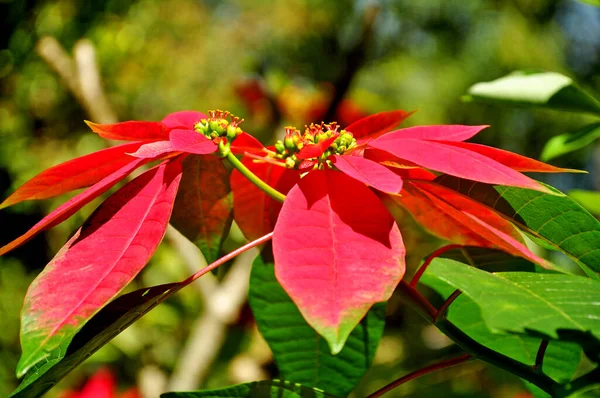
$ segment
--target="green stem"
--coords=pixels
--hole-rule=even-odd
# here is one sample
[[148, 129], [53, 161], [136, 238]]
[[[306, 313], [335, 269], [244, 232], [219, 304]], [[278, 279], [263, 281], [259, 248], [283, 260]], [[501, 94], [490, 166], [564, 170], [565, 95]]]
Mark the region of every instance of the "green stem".
[[561, 388], [560, 384], [556, 382], [544, 374], [538, 372], [533, 368], [495, 351], [481, 344], [474, 340], [448, 320], [443, 317], [435, 322], [435, 314], [432, 314], [431, 305], [428, 301], [406, 282], [401, 281], [399, 287], [407, 300], [408, 304], [430, 322], [434, 324], [438, 329], [474, 358], [482, 360], [507, 371], [535, 385], [552, 396], [556, 396]]
[[283, 202], [286, 196], [279, 192], [270, 186], [262, 180], [246, 167], [233, 153], [229, 151], [225, 157], [235, 169], [236, 169], [251, 182], [268, 195], [279, 202]]

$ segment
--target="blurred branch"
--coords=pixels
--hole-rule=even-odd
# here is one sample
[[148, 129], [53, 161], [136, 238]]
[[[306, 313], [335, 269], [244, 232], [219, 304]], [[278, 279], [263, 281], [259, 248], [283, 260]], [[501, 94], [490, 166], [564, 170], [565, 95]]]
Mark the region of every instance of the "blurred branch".
[[[227, 327], [236, 320], [247, 295], [251, 263], [256, 254], [256, 249], [239, 256], [222, 283], [218, 284], [215, 277], [209, 274], [197, 280], [195, 285], [207, 304], [206, 312], [196, 321], [189, 339], [185, 345], [171, 380], [167, 382], [167, 377], [157, 368], [147, 366], [139, 372], [138, 383], [144, 397], [156, 397], [166, 388], [184, 390], [193, 389], [199, 381], [205, 378], [207, 372], [221, 348], [224, 341]], [[37, 44], [36, 49], [41, 58], [53, 69], [93, 121], [105, 124], [116, 123], [118, 118], [103, 90], [94, 47], [90, 41], [85, 39], [80, 40], [75, 44], [73, 60], [57, 40], [52, 37], [44, 37]], [[179, 254], [188, 269], [194, 274], [207, 263], [197, 247], [169, 224], [166, 233], [166, 239]]]

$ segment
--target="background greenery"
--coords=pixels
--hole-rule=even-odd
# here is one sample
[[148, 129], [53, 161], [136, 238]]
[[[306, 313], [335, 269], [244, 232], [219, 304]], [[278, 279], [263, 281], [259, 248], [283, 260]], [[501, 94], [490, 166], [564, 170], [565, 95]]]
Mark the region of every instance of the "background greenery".
[[[460, 97], [476, 82], [496, 79], [516, 69], [542, 69], [560, 72], [573, 78], [591, 91], [600, 92], [600, 9], [575, 0], [297, 0], [279, 1], [257, 0], [142, 0], [56, 1], [0, 0], [1, 30], [0, 47], [0, 200], [44, 168], [105, 146], [82, 122], [91, 117], [34, 49], [43, 36], [54, 36], [69, 53], [77, 41], [85, 37], [94, 44], [106, 93], [120, 119], [157, 120], [175, 110], [224, 108], [246, 119], [244, 128], [268, 141], [287, 124], [301, 125], [325, 117], [347, 122], [361, 115], [392, 109], [418, 110], [405, 125], [449, 123], [492, 125], [477, 137], [477, 141], [538, 158], [547, 139], [577, 129], [593, 120], [587, 116], [543, 110], [508, 108], [461, 102]], [[197, 291], [187, 288], [149, 314], [92, 357], [48, 396], [53, 396], [62, 389], [76, 388], [103, 363], [109, 363], [123, 387], [134, 385], [149, 373], [170, 376], [196, 317], [202, 312], [203, 300]], [[94, 208], [94, 203], [74, 217], [0, 260], [0, 396], [5, 396], [18, 384], [13, 372], [20, 352], [18, 339], [19, 311], [28, 284]], [[388, 324], [373, 367], [355, 394], [361, 397], [409, 371], [455, 351], [444, 337], [393, 298], [388, 307]], [[476, 362], [413, 381], [394, 392], [391, 396], [513, 397], [526, 391], [516, 377]], [[263, 378], [278, 377], [268, 349], [257, 335], [249, 310], [244, 308], [238, 320], [229, 327], [225, 345], [201, 386], [215, 388], [254, 377], [236, 368], [241, 358], [257, 362]], [[544, 180], [561, 189], [600, 189], [599, 152], [592, 146], [553, 160], [554, 165], [588, 170], [591, 174], [557, 176]], [[26, 204], [0, 211], [0, 245], [14, 239], [65, 198]], [[172, 249], [165, 245], [135, 282], [139, 287], [183, 279], [189, 272]], [[440, 244], [407, 220], [403, 229], [411, 267], [415, 267], [423, 256]], [[330, 103], [344, 99], [336, 112]]]

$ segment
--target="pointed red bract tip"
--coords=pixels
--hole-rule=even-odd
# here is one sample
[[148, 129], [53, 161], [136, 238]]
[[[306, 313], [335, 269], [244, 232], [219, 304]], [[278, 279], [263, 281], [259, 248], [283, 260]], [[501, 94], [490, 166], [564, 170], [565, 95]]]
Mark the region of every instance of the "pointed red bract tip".
[[397, 126], [416, 111], [407, 112], [402, 110], [394, 110], [396, 111], [383, 112], [368, 116], [353, 123], [346, 127], [345, 130], [353, 134], [353, 137], [360, 143], [373, 139], [392, 130], [393, 128]]
[[159, 141], [168, 140], [170, 129], [166, 127], [163, 123], [157, 122], [133, 121], [129, 121], [113, 124], [99, 124], [88, 121], [85, 121], [92, 131], [98, 134], [103, 138], [117, 140], [140, 141]]

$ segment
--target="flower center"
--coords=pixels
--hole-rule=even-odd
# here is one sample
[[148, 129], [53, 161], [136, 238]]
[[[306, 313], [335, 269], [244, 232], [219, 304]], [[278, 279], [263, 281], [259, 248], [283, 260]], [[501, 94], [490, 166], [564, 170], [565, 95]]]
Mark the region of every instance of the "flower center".
[[202, 119], [194, 125], [194, 130], [212, 140], [221, 137], [226, 137], [229, 142], [242, 133], [242, 130], [238, 127], [244, 120], [231, 114], [230, 112], [218, 110], [209, 110], [209, 117]]
[[293, 127], [286, 127], [286, 132], [283, 140], [278, 140], [275, 144], [276, 153], [275, 158], [283, 160], [287, 168], [293, 168], [301, 170], [332, 168], [331, 161], [327, 160], [331, 155], [342, 154], [355, 147], [356, 142], [351, 133], [344, 130], [339, 130], [339, 125], [335, 122], [327, 124], [323, 123], [306, 126], [304, 133]]

